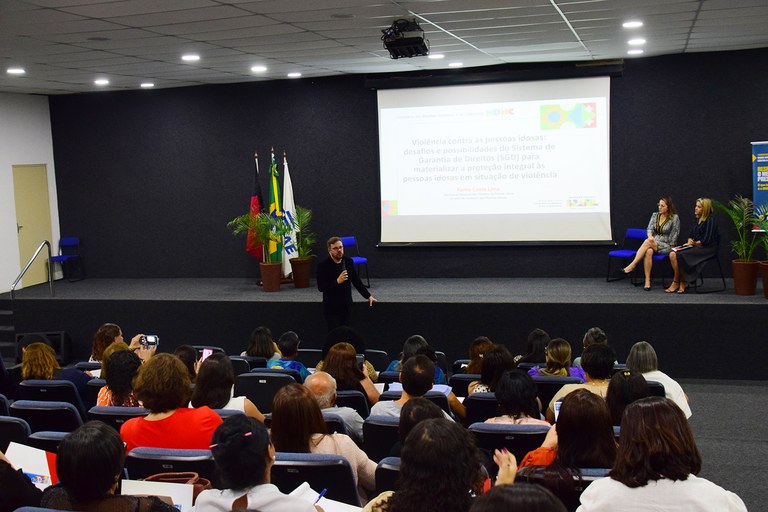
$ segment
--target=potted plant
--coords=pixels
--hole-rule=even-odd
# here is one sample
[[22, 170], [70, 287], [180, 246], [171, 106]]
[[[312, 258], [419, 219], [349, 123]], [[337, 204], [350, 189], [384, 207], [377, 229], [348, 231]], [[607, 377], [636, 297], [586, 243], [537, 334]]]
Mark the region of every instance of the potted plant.
[[290, 259], [294, 283], [295, 288], [306, 288], [310, 286], [313, 252], [313, 246], [315, 242], [315, 235], [311, 232], [309, 227], [312, 217], [312, 213], [310, 209], [297, 205], [295, 206], [294, 228], [296, 235], [296, 245], [298, 256]]
[[263, 289], [268, 292], [279, 290], [282, 273], [282, 250], [270, 255], [268, 249], [268, 241], [282, 243], [283, 237], [289, 229], [282, 218], [272, 217], [267, 211], [263, 211], [253, 217], [250, 213], [242, 214], [226, 224], [235, 236], [246, 235], [250, 229], [255, 231], [264, 246], [265, 261], [259, 262]]
[[735, 293], [739, 295], [755, 295], [758, 267], [758, 261], [753, 259], [753, 254], [760, 241], [752, 230], [756, 220], [754, 213], [754, 205], [751, 199], [738, 195], [726, 204], [714, 201], [716, 207], [728, 214], [732, 221], [736, 230], [736, 238], [730, 242], [731, 248], [736, 257], [732, 262], [732, 271], [734, 282]]
[[760, 261], [759, 265], [762, 276], [764, 297], [768, 299], [768, 203], [766, 203], [755, 207], [755, 223], [764, 232], [759, 236], [759, 240], [765, 252], [766, 260]]

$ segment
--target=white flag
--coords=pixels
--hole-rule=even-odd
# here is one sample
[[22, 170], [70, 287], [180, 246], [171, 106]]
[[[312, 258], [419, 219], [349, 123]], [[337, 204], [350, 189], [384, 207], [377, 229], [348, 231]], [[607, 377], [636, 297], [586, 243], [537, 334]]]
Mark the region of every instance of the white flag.
[[295, 220], [295, 206], [292, 185], [289, 173], [287, 159], [284, 155], [283, 190], [283, 213], [285, 221], [293, 229], [285, 235], [283, 245], [282, 271], [284, 276], [288, 276], [291, 272], [290, 258], [298, 257], [298, 248], [296, 243]]

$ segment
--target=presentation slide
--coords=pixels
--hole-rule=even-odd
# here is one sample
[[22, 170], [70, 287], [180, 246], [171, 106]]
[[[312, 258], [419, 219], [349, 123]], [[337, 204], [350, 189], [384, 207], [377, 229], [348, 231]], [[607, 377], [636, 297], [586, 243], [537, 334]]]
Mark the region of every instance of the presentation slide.
[[379, 121], [381, 210], [381, 243], [580, 242], [610, 241], [609, 102], [610, 78], [594, 78], [387, 90], [378, 91]]

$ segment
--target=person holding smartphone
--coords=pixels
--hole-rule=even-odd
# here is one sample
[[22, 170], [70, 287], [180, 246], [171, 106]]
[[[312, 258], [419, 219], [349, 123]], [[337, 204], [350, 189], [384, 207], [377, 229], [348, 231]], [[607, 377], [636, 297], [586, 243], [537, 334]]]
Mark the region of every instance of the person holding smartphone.
[[139, 357], [143, 363], [149, 360], [153, 356], [155, 355], [159, 342], [159, 336], [155, 335], [148, 335], [141, 333], [143, 334], [138, 334], [132, 338], [129, 347], [129, 349], [135, 352]]

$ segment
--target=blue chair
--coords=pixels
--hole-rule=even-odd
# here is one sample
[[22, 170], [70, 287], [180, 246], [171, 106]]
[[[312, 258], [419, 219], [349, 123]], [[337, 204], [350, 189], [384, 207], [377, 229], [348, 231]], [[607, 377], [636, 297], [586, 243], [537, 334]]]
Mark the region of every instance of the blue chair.
[[87, 419], [87, 412], [82, 399], [75, 385], [71, 381], [65, 380], [47, 380], [29, 379], [21, 382], [18, 387], [19, 397], [23, 400], [30, 400], [53, 401], [68, 402], [77, 408], [83, 420]]
[[149, 414], [148, 410], [142, 407], [99, 406], [89, 408], [88, 415], [89, 420], [99, 420], [114, 428], [119, 432], [123, 424], [131, 418], [139, 417], [143, 417]]
[[483, 423], [474, 423], [469, 426], [469, 430], [474, 436], [479, 447], [493, 453], [495, 449], [507, 448], [507, 450], [514, 454], [517, 460], [521, 461], [526, 454], [540, 446], [547, 434], [549, 427], [544, 425], [527, 425]]
[[370, 409], [367, 398], [361, 391], [353, 390], [340, 390], [336, 392], [337, 397], [335, 405], [342, 407], [349, 407], [355, 409], [363, 419], [369, 416], [370, 412]]
[[125, 468], [129, 478], [133, 480], [142, 479], [157, 473], [174, 472], [196, 472], [199, 476], [210, 480], [215, 488], [219, 483], [215, 463], [210, 450], [190, 449], [174, 449], [143, 447], [136, 447], [127, 454], [125, 461]]
[[[340, 238], [345, 251], [345, 255], [352, 258], [354, 264], [355, 264], [358, 275], [360, 275], [360, 267], [364, 265], [366, 275], [367, 287], [370, 287], [370, 281], [368, 271], [367, 258], [360, 255], [357, 243], [355, 236], [344, 236]], [[355, 254], [347, 254], [347, 249], [355, 248]]]
[[[444, 411], [450, 415], [451, 414], [450, 405], [446, 395], [437, 391], [428, 391], [423, 397], [431, 401], [440, 407]], [[402, 395], [402, 391], [386, 391], [381, 394], [379, 400], [384, 401], [390, 400], [392, 401], [400, 399]]]
[[[608, 256], [608, 267], [606, 281], [610, 282], [622, 279], [627, 276], [622, 270], [635, 256], [639, 247], [647, 237], [647, 230], [640, 228], [627, 228], [621, 248], [609, 251]], [[619, 269], [621, 275], [618, 277], [611, 277], [612, 261], [618, 258], [622, 263]], [[632, 283], [636, 285], [633, 272]]]
[[452, 367], [452, 375], [461, 374], [469, 363], [470, 363], [470, 359], [458, 359], [453, 362]]
[[260, 368], [251, 371], [253, 372], [262, 374], [267, 373], [272, 373], [282, 375], [286, 375], [292, 377], [294, 381], [300, 384], [303, 383], [301, 376], [298, 370], [281, 368]]
[[399, 417], [389, 416], [369, 416], [364, 419], [363, 430], [363, 449], [371, 460], [378, 462], [390, 455], [392, 448], [399, 440]]
[[580, 497], [583, 492], [593, 481], [607, 477], [612, 468], [579, 468], [578, 473], [571, 471], [574, 481], [574, 491], [566, 493], [558, 492], [558, 489], [545, 485], [550, 481], [545, 475], [546, 468], [539, 466], [530, 466], [518, 469], [516, 482], [527, 482], [544, 486], [554, 493], [562, 502], [566, 509], [570, 511], [575, 511], [578, 507], [580, 503]]
[[237, 415], [244, 414], [244, 412], [239, 410], [233, 409], [212, 409], [224, 420], [225, 420], [229, 417]]
[[262, 357], [248, 356], [230, 356], [230, 360], [237, 359], [244, 360], [248, 362], [251, 371], [252, 370], [266, 368], [267, 358]]
[[271, 412], [272, 408], [272, 401], [275, 394], [279, 389], [286, 385], [297, 382], [292, 375], [282, 373], [259, 371], [235, 376], [234, 396], [246, 396], [263, 413]]
[[565, 377], [545, 376], [534, 376], [533, 380], [537, 388], [537, 395], [540, 400], [543, 411], [546, 411], [547, 407], [554, 396], [564, 384], [581, 383], [581, 379], [569, 376]]
[[0, 416], [7, 416], [9, 413], [10, 400], [4, 395], [0, 393]]
[[463, 403], [466, 409], [465, 425], [470, 425], [474, 423], [483, 422], [488, 419], [494, 417], [499, 416], [499, 404], [496, 396], [494, 392], [477, 392], [471, 394], [464, 399]]
[[[65, 277], [72, 283], [86, 278], [84, 267], [80, 253], [80, 238], [76, 237], [62, 237], [59, 242], [59, 254], [51, 257], [51, 263], [60, 263]], [[73, 274], [73, 268], [74, 264], [79, 271], [79, 278], [72, 278]]]
[[366, 349], [364, 353], [365, 359], [366, 360], [371, 363], [375, 370], [380, 372], [385, 371], [388, 366], [390, 362], [390, 358], [387, 352], [382, 350], [372, 349]]
[[31, 506], [25, 506], [15, 509], [15, 512], [67, 512], [61, 509], [55, 509], [39, 507]]
[[386, 457], [378, 463], [375, 475], [376, 494], [379, 494], [385, 491], [397, 491], [397, 486], [396, 484], [399, 477], [400, 467], [400, 457]]
[[98, 395], [102, 387], [106, 386], [106, 380], [101, 378], [94, 378], [87, 382], [86, 386], [85, 397], [84, 395], [83, 400], [86, 410], [97, 405]]
[[83, 419], [76, 407], [69, 402], [26, 400], [16, 400], [10, 407], [11, 416], [24, 419], [29, 425], [32, 432], [50, 431], [65, 432], [71, 432], [83, 425]]
[[33, 447], [52, 453], [57, 453], [58, 447], [60, 443], [71, 432], [51, 431], [38, 431], [30, 434], [27, 441], [27, 444]]
[[239, 358], [229, 357], [230, 361], [232, 365], [234, 375], [238, 375], [251, 372], [250, 364], [245, 359]]
[[4, 415], [0, 415], [0, 451], [5, 452], [12, 441], [21, 444], [27, 444], [27, 440], [31, 432], [29, 424], [24, 420], [20, 418]]
[[649, 392], [649, 396], [665, 397], [666, 395], [665, 389], [664, 385], [660, 382], [651, 380], [646, 380]]
[[343, 421], [341, 417], [333, 412], [333, 409], [323, 409], [322, 413], [326, 426], [328, 433], [332, 434], [335, 433], [349, 435], [346, 425]]
[[394, 382], [399, 382], [400, 376], [400, 371], [381, 371], [378, 376], [377, 382], [385, 384], [385, 390], [388, 389], [388, 384]]
[[360, 508], [360, 501], [355, 480], [349, 462], [343, 457], [339, 455], [327, 454], [278, 452], [274, 464], [271, 469], [271, 482], [283, 493], [289, 493], [304, 482], [309, 483], [311, 488], [316, 490], [327, 489], [325, 497], [355, 506]]
[[100, 362], [83, 361], [75, 363], [75, 367], [83, 371], [100, 370], [102, 367], [102, 363]]
[[454, 373], [449, 379], [449, 383], [455, 395], [461, 397], [469, 397], [468, 388], [469, 384], [474, 381], [479, 381], [481, 377], [479, 374]]
[[315, 368], [320, 360], [322, 359], [322, 349], [305, 349], [299, 348], [296, 358], [297, 361], [302, 363], [305, 367], [310, 368]]

